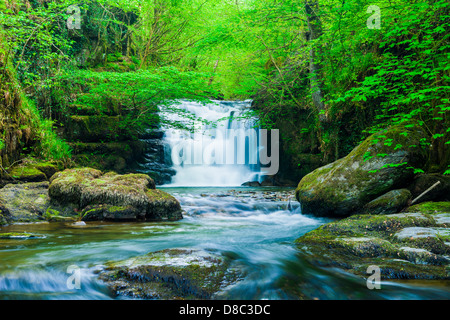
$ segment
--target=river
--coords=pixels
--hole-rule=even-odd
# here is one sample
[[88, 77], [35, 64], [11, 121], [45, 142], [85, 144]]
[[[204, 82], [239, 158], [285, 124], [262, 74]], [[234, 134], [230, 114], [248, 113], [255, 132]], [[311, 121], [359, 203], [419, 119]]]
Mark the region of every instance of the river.
[[[0, 232], [30, 232], [43, 236], [35, 239], [0, 240], [0, 299], [82, 299], [87, 300], [102, 299], [124, 299], [124, 297], [113, 297], [105, 285], [97, 279], [96, 271], [107, 261], [120, 260], [163, 249], [184, 247], [215, 249], [232, 257], [248, 272], [247, 277], [224, 295], [228, 299], [294, 299], [291, 288], [300, 288], [307, 299], [447, 299], [449, 295], [448, 287], [438, 282], [406, 282], [383, 282], [381, 290], [368, 290], [364, 279], [337, 270], [315, 268], [304, 261], [293, 243], [296, 238], [330, 220], [302, 215], [297, 201], [286, 201], [293, 191], [288, 188], [246, 188], [162, 187], [179, 199], [185, 212], [182, 220], [174, 222], [139, 222], [127, 223], [87, 222], [86, 226], [80, 227], [58, 222], [19, 224], [2, 227]], [[68, 284], [74, 268], [80, 268], [80, 288], [71, 288]]]

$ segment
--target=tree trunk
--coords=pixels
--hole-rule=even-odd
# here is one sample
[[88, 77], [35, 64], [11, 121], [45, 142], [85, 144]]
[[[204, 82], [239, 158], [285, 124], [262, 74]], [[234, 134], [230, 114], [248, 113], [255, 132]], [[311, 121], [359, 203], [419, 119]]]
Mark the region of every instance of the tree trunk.
[[[311, 77], [310, 78], [310, 85], [313, 103], [319, 114], [319, 120], [323, 122], [329, 121], [326, 112], [326, 107], [323, 101], [322, 82], [321, 65], [317, 62], [316, 55], [317, 57], [318, 46], [312, 43], [310, 51], [310, 58], [309, 69]], [[322, 34], [322, 27], [321, 22], [318, 16], [318, 9], [319, 5], [317, 0], [305, 0], [305, 9], [307, 17], [307, 22], [309, 31], [308, 40], [311, 41], [318, 39]]]

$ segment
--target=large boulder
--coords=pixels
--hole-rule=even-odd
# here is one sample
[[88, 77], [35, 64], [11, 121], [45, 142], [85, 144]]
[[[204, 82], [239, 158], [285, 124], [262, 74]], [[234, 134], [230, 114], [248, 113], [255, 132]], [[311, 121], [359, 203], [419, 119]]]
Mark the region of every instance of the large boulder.
[[325, 224], [318, 228], [302, 236], [295, 241], [306, 260], [315, 265], [322, 267], [336, 267], [363, 277], [367, 277], [368, 268], [374, 265], [380, 268], [381, 280], [392, 279], [431, 279], [450, 280], [450, 259], [448, 259], [450, 252], [450, 215], [448, 206], [441, 208], [444, 210], [426, 214], [418, 212], [412, 207], [407, 212], [385, 215], [355, 215]]
[[20, 183], [35, 182], [48, 181], [52, 175], [56, 173], [59, 169], [57, 165], [50, 162], [31, 159], [28, 159], [22, 163], [9, 168], [7, 173], [2, 179], [2, 186], [11, 183]]
[[75, 169], [67, 169], [54, 175], [49, 186], [49, 195], [54, 203], [60, 206], [73, 207], [84, 220], [178, 220], [182, 218], [180, 203], [171, 195], [163, 191], [155, 189], [154, 181], [146, 174], [128, 174], [122, 175], [112, 172], [103, 174], [100, 170], [89, 168], [77, 168]]
[[225, 289], [242, 279], [244, 272], [239, 268], [232, 265], [232, 260], [228, 258], [210, 250], [182, 248], [175, 248], [155, 252], [125, 260], [106, 263], [105, 269], [100, 272], [99, 277], [112, 291], [114, 295], [145, 299], [161, 299], [165, 300], [182, 299], [207, 299], [220, 298]]
[[4, 224], [18, 222], [31, 222], [44, 220], [43, 216], [49, 206], [49, 200], [47, 192], [49, 181], [44, 181], [42, 182], [34, 182], [19, 184], [8, 184], [0, 189], [0, 202], [2, 207], [1, 211], [4, 218]]
[[414, 174], [411, 167], [421, 167], [425, 161], [425, 154], [420, 145], [420, 140], [423, 135], [420, 130], [412, 131], [408, 130], [403, 126], [395, 126], [370, 136], [345, 157], [315, 170], [301, 179], [296, 190], [296, 197], [302, 207], [302, 212], [319, 216], [329, 216], [342, 217], [361, 212], [364, 205], [383, 194], [395, 188], [403, 186], [413, 179]]
[[49, 181], [43, 181], [41, 182], [35, 182], [8, 184], [0, 189], [0, 225], [23, 222], [36, 222], [45, 220], [50, 221], [72, 221], [77, 219], [78, 214], [67, 208], [52, 205], [48, 193]]
[[408, 202], [411, 198], [411, 192], [407, 189], [395, 189], [397, 190], [392, 190], [373, 200], [366, 204], [363, 209], [365, 213], [372, 214], [389, 214], [396, 213], [407, 206]]

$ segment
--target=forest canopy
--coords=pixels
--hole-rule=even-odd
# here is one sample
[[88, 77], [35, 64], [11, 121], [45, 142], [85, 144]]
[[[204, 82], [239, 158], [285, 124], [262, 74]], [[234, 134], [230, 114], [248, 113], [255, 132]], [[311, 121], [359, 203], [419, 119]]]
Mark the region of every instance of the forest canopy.
[[431, 150], [428, 166], [437, 166], [440, 172], [448, 173], [449, 117], [449, 22], [450, 4], [445, 0], [412, 1], [388, 0], [373, 1], [369, 0], [149, 0], [141, 1], [125, 0], [67, 1], [24, 0], [20, 1], [2, 1], [0, 19], [3, 46], [23, 90], [43, 118], [61, 126], [74, 114], [120, 115], [122, 127], [142, 129], [157, 124], [161, 119], [155, 115], [155, 107], [182, 98], [203, 101], [210, 99], [253, 99], [253, 111], [264, 128], [280, 128], [286, 153], [294, 155], [301, 152], [302, 141], [309, 141], [308, 153], [318, 154], [326, 164], [345, 155], [368, 135], [394, 124], [422, 128], [424, 132], [422, 143]]

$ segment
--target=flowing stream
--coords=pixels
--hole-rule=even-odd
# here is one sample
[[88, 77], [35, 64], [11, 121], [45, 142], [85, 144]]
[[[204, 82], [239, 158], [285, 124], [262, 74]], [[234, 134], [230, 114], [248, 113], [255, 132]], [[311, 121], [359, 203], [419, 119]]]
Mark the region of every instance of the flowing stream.
[[[293, 243], [296, 238], [329, 220], [302, 215], [299, 206], [289, 201], [274, 201], [260, 196], [265, 195], [289, 194], [292, 190], [280, 188], [224, 188], [170, 187], [163, 189], [179, 199], [185, 211], [184, 219], [174, 222], [147, 222], [125, 223], [90, 222], [83, 228], [63, 223], [39, 223], [12, 225], [2, 228], [0, 232], [30, 232], [45, 236], [41, 238], [22, 240], [0, 240], [0, 299], [113, 299], [105, 285], [98, 280], [95, 272], [107, 261], [120, 260], [163, 249], [184, 247], [216, 249], [232, 257], [247, 270], [248, 276], [226, 294], [231, 299], [292, 299], [287, 287], [301, 285], [302, 290], [310, 299], [448, 299], [448, 288], [436, 282], [428, 282], [426, 286], [405, 284], [398, 282], [382, 283], [382, 290], [369, 290], [364, 280], [335, 270], [324, 270], [310, 266], [299, 255]], [[80, 268], [80, 288], [71, 288], [69, 284], [74, 268]]]
[[[232, 299], [293, 299], [292, 290], [301, 290], [305, 297], [312, 299], [448, 299], [449, 288], [438, 282], [419, 282], [414, 284], [398, 282], [382, 282], [382, 290], [369, 290], [364, 279], [335, 270], [317, 268], [307, 264], [294, 245], [295, 239], [331, 220], [303, 215], [298, 203], [293, 197], [293, 189], [278, 187], [240, 187], [242, 183], [258, 177], [258, 166], [248, 163], [224, 166], [208, 162], [188, 166], [184, 163], [174, 164], [176, 171], [172, 184], [160, 188], [178, 198], [185, 212], [182, 220], [174, 222], [137, 222], [131, 223], [89, 222], [82, 227], [64, 223], [39, 223], [17, 224], [0, 228], [0, 233], [13, 232], [29, 232], [43, 236], [35, 239], [0, 239], [0, 299], [124, 299], [124, 297], [113, 297], [105, 285], [97, 279], [96, 272], [108, 261], [121, 260], [164, 249], [181, 247], [214, 249], [224, 253], [236, 260], [247, 272], [246, 278], [226, 292], [226, 297]], [[185, 108], [214, 122], [221, 118], [238, 114], [249, 103], [243, 102], [238, 104], [228, 103], [202, 108], [197, 104], [183, 103]], [[166, 135], [166, 141], [173, 149], [181, 140], [181, 133], [176, 131]], [[225, 129], [242, 128], [248, 125], [232, 119], [227, 122]], [[79, 287], [73, 287], [71, 279], [75, 270], [80, 273]], [[224, 129], [215, 129], [214, 140], [208, 140], [209, 144], [225, 138], [216, 132]], [[192, 146], [198, 140], [188, 134], [186, 145]], [[247, 155], [251, 154], [251, 148], [246, 147]], [[179, 152], [185, 161], [187, 155]]]

